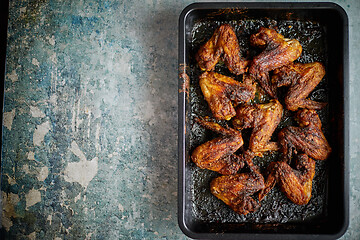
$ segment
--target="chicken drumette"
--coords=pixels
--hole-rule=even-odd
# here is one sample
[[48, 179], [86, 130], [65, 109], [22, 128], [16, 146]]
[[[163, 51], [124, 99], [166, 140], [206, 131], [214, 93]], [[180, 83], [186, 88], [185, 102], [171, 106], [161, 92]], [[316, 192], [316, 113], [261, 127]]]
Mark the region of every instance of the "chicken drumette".
[[319, 117], [315, 110], [302, 109], [296, 112], [296, 116], [295, 117], [299, 124], [299, 127], [291, 126], [282, 129], [279, 133], [278, 137], [279, 143], [281, 147], [280, 151], [283, 153], [284, 161], [289, 162], [294, 152], [296, 155], [298, 152], [307, 154], [310, 157], [316, 160], [324, 160], [328, 157], [331, 152], [331, 148], [321, 129], [322, 125]]
[[218, 172], [225, 175], [230, 174], [235, 174], [244, 164], [240, 157], [234, 154], [243, 144], [243, 140], [242, 136], [240, 132], [231, 128], [225, 128], [220, 125], [216, 123], [207, 121], [206, 120], [196, 119], [200, 124], [209, 129], [221, 134], [222, 136], [218, 137], [214, 139], [204, 143], [196, 148], [193, 152], [191, 158], [194, 163], [199, 167], [203, 169], [207, 169]]
[[247, 214], [256, 211], [260, 205], [251, 195], [259, 191], [265, 187], [264, 182], [264, 178], [259, 172], [256, 166], [252, 162], [252, 158], [253, 156], [251, 152], [246, 152], [241, 156], [244, 162], [246, 162], [249, 167], [251, 172], [247, 173], [241, 173], [233, 175], [221, 176], [216, 178], [211, 181], [210, 187], [211, 193], [221, 200], [226, 204], [232, 209], [239, 214]]
[[237, 114], [236, 113], [232, 103], [237, 104], [249, 101], [255, 97], [256, 86], [250, 77], [245, 76], [243, 82], [236, 81], [230, 77], [225, 76], [221, 74], [213, 72], [204, 72], [200, 77], [199, 83], [204, 97], [208, 104], [215, 118], [219, 120], [221, 119], [228, 120]]
[[269, 174], [268, 175], [265, 184], [265, 188], [260, 191], [259, 196], [259, 200], [261, 201], [275, 185], [277, 182], [279, 185], [281, 190], [290, 200], [296, 204], [301, 205], [307, 204], [311, 198], [312, 185], [312, 181], [314, 177], [315, 173], [315, 161], [310, 158], [305, 154], [296, 155], [295, 162], [295, 167], [294, 169], [287, 163], [283, 161], [275, 162], [270, 163], [267, 170]]
[[250, 150], [260, 156], [261, 156], [263, 152], [268, 151], [278, 150], [278, 144], [275, 142], [269, 142], [272, 135], [276, 128], [280, 122], [282, 116], [283, 108], [279, 101], [273, 98], [269, 103], [263, 104], [259, 104], [240, 106], [236, 111], [236, 117], [233, 118], [233, 127], [240, 130], [248, 128], [253, 128], [251, 136], [249, 142], [249, 150]]
[[269, 77], [269, 72], [277, 68], [281, 67], [290, 63], [297, 59], [301, 55], [302, 47], [298, 41], [294, 39], [288, 39], [283, 36], [272, 29], [261, 27], [258, 33], [251, 35], [250, 39], [250, 43], [255, 46], [263, 47], [264, 49], [260, 54], [254, 57], [249, 69], [250, 74], [254, 76], [259, 82], [262, 88], [272, 97], [276, 97], [276, 89], [271, 84]]
[[215, 30], [213, 35], [208, 42], [201, 46], [196, 56], [196, 59], [201, 70], [206, 71], [210, 71], [214, 70], [215, 66], [221, 57], [228, 68], [232, 73], [238, 75], [244, 73], [248, 64], [248, 61], [243, 59], [240, 54], [240, 49], [239, 45], [238, 40], [232, 27], [227, 24], [223, 24]]
[[325, 75], [325, 70], [323, 65], [318, 62], [308, 63], [304, 64], [300, 63], [293, 63], [274, 70], [272, 78], [272, 84], [277, 87], [285, 86], [289, 86], [285, 99], [286, 108], [292, 111], [295, 111], [299, 108], [316, 109], [320, 109], [326, 105], [326, 103], [321, 103], [313, 101], [307, 98], [311, 92], [319, 83]]

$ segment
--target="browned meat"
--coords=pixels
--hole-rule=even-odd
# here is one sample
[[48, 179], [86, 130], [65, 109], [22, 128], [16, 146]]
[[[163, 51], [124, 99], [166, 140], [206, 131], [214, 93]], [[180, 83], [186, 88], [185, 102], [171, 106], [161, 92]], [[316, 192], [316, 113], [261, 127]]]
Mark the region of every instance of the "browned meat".
[[308, 63], [304, 64], [300, 63], [293, 63], [282, 67], [275, 70], [272, 79], [272, 84], [278, 87], [285, 86], [289, 86], [285, 99], [286, 108], [292, 111], [295, 111], [299, 108], [320, 109], [326, 105], [326, 103], [321, 103], [313, 101], [307, 98], [311, 92], [321, 81], [325, 74], [325, 70], [323, 65], [318, 62]]
[[237, 114], [236, 113], [232, 103], [237, 104], [249, 101], [255, 97], [256, 86], [255, 85], [250, 77], [245, 77], [243, 83], [242, 83], [231, 78], [218, 73], [212, 72], [204, 72], [200, 77], [199, 83], [205, 99], [207, 102], [215, 118], [219, 120], [222, 119], [228, 120]]
[[218, 124], [213, 122], [209, 122], [204, 120], [197, 119], [198, 122], [205, 127], [210, 129], [221, 134], [223, 136], [218, 137], [203, 144], [197, 147], [193, 152], [191, 158], [194, 163], [199, 167], [203, 169], [207, 169], [218, 172], [225, 175], [228, 174], [235, 174], [244, 164], [239, 157], [233, 154], [243, 145], [243, 142], [241, 132], [230, 128], [225, 128]]
[[238, 40], [232, 27], [227, 24], [223, 24], [215, 30], [213, 35], [208, 42], [205, 43], [199, 50], [196, 56], [196, 59], [201, 70], [206, 71], [210, 71], [214, 70], [215, 66], [221, 57], [228, 68], [231, 72], [237, 75], [244, 73], [247, 67], [248, 61], [244, 60], [240, 55], [240, 49], [239, 45]]
[[269, 151], [278, 150], [278, 146], [276, 142], [269, 142], [272, 135], [276, 128], [280, 122], [282, 116], [283, 108], [279, 101], [274, 99], [269, 102], [270, 103], [262, 104], [247, 105], [239, 107], [236, 111], [237, 115], [233, 119], [233, 127], [240, 130], [248, 128], [253, 128], [249, 143], [249, 150], [261, 156], [262, 152]]
[[296, 114], [296, 118], [299, 124], [299, 127], [291, 126], [285, 128], [280, 131], [278, 137], [281, 148], [285, 161], [290, 161], [293, 151], [296, 155], [298, 151], [306, 154], [310, 157], [316, 160], [324, 160], [328, 157], [331, 152], [331, 148], [328, 143], [321, 129], [321, 122], [319, 117], [315, 110], [301, 109]]
[[291, 168], [289, 164], [283, 161], [275, 162], [270, 163], [268, 170], [269, 174], [267, 178], [265, 183], [265, 187], [259, 194], [259, 200], [261, 201], [274, 186], [278, 183], [282, 192], [293, 202], [296, 204], [301, 205], [307, 204], [311, 198], [312, 185], [312, 181], [314, 177], [315, 173], [315, 161], [310, 158], [305, 154], [301, 154], [296, 156], [295, 161], [295, 169]]
[[264, 50], [259, 55], [254, 57], [249, 69], [249, 73], [254, 76], [259, 82], [262, 88], [272, 97], [276, 97], [276, 90], [271, 84], [269, 77], [269, 72], [277, 68], [281, 67], [290, 63], [297, 59], [301, 55], [302, 49], [300, 44], [297, 40], [293, 39], [287, 39], [272, 29], [261, 27], [258, 33], [251, 35], [250, 39], [250, 43], [255, 46], [264, 47]]
[[251, 153], [249, 154], [245, 153], [243, 157], [245, 162], [249, 165], [251, 172], [247, 173], [241, 173], [233, 175], [221, 176], [216, 178], [211, 181], [210, 187], [211, 193], [221, 200], [226, 204], [232, 209], [239, 214], [247, 214], [256, 211], [260, 205], [257, 201], [253, 199], [251, 195], [259, 191], [265, 187], [264, 182], [264, 178], [259, 172], [257, 168], [253, 165]]

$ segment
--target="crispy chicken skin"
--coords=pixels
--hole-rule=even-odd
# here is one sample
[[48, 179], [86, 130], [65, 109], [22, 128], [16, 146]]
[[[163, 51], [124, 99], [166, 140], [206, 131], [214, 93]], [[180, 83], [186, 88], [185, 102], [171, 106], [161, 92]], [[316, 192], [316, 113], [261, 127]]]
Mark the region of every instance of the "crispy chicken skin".
[[312, 185], [312, 181], [314, 177], [315, 173], [315, 161], [310, 158], [305, 154], [301, 154], [296, 156], [295, 161], [295, 169], [291, 168], [289, 164], [283, 161], [275, 162], [270, 163], [267, 170], [269, 173], [266, 180], [265, 184], [265, 188], [260, 191], [259, 196], [259, 200], [261, 201], [275, 185], [277, 182], [279, 185], [281, 190], [290, 200], [296, 204], [301, 205], [307, 204], [311, 198]]
[[223, 135], [214, 139], [204, 143], [196, 148], [192, 153], [191, 159], [197, 166], [203, 169], [207, 169], [218, 172], [225, 175], [231, 174], [235, 174], [238, 170], [244, 166], [244, 164], [238, 156], [234, 154], [243, 144], [243, 140], [242, 136], [240, 132], [231, 128], [225, 128], [220, 125], [216, 123], [200, 119], [196, 119], [199, 123], [205, 127]]
[[325, 69], [323, 65], [318, 62], [312, 63], [293, 63], [274, 70], [272, 78], [272, 84], [276, 86], [276, 87], [289, 86], [285, 99], [286, 108], [292, 111], [295, 111], [299, 108], [320, 109], [326, 105], [326, 103], [321, 103], [313, 101], [307, 98], [311, 92], [320, 82], [325, 74]]
[[247, 102], [255, 97], [256, 86], [255, 85], [250, 77], [245, 77], [243, 83], [242, 83], [231, 78], [218, 73], [212, 72], [204, 72], [200, 77], [199, 83], [204, 97], [208, 104], [214, 117], [219, 120], [229, 120], [237, 114], [234, 108], [233, 103], [236, 105], [240, 103]]
[[236, 111], [236, 116], [232, 120], [234, 128], [240, 130], [248, 128], [253, 128], [249, 143], [249, 148], [252, 152], [256, 153], [261, 156], [262, 152], [269, 151], [278, 150], [278, 146], [276, 142], [269, 142], [272, 135], [281, 120], [283, 108], [279, 101], [275, 99], [269, 101], [269, 103], [263, 104], [246, 105], [238, 107]]
[[252, 158], [251, 153], [246, 152], [241, 156], [248, 165], [251, 171], [247, 173], [241, 173], [233, 175], [221, 176], [216, 178], [211, 181], [210, 186], [211, 193], [215, 196], [221, 200], [237, 213], [246, 215], [248, 213], [256, 211], [261, 205], [251, 196], [265, 187], [264, 180], [263, 176], [259, 172], [252, 162]]
[[244, 73], [248, 64], [248, 61], [243, 59], [240, 55], [240, 49], [239, 45], [238, 40], [232, 27], [227, 24], [223, 24], [215, 30], [213, 35], [208, 42], [207, 42], [202, 46], [200, 48], [196, 55], [196, 59], [201, 70], [206, 71], [210, 71], [214, 70], [215, 66], [221, 57], [228, 68], [232, 73], [238, 75]]
[[289, 162], [294, 152], [296, 155], [298, 152], [307, 154], [310, 157], [316, 160], [324, 160], [328, 157], [331, 152], [331, 148], [323, 133], [321, 129], [321, 122], [319, 117], [315, 110], [302, 109], [297, 111], [295, 117], [299, 123], [299, 127], [291, 126], [282, 129], [279, 133], [278, 137], [281, 148], [280, 150], [282, 153], [285, 161]]
[[287, 39], [283, 36], [272, 29], [261, 27], [258, 33], [251, 35], [250, 39], [250, 43], [255, 46], [263, 47], [264, 49], [260, 54], [254, 57], [249, 69], [249, 73], [254, 76], [259, 82], [261, 86], [271, 97], [276, 98], [276, 90], [271, 84], [269, 76], [269, 72], [277, 68], [281, 67], [290, 63], [297, 59], [301, 55], [302, 47], [298, 41], [294, 39]]

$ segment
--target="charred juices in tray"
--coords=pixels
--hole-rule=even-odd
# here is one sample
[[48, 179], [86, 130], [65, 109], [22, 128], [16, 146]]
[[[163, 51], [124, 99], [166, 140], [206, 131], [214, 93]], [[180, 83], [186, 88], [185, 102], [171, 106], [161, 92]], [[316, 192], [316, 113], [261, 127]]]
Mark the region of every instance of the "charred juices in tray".
[[[295, 62], [300, 56], [302, 52], [302, 46], [298, 40], [285, 38], [273, 29], [261, 27], [258, 32], [250, 35], [250, 44], [263, 50], [251, 60], [241, 56], [238, 40], [232, 27], [227, 24], [221, 24], [207, 42], [201, 46], [196, 55], [196, 61], [203, 72], [200, 77], [199, 84], [213, 116], [217, 120], [225, 120], [233, 127], [223, 126], [206, 118], [197, 118], [196, 121], [202, 126], [219, 134], [219, 136], [196, 147], [192, 153], [191, 159], [198, 167], [218, 172], [221, 176], [213, 179], [210, 184], [211, 193], [221, 200], [237, 213], [244, 214], [255, 211], [259, 208], [260, 203], [277, 183], [282, 191], [293, 203], [300, 205], [307, 204], [311, 198], [312, 182], [315, 172], [315, 160], [321, 161], [327, 159], [331, 151], [330, 147], [321, 129], [322, 124], [316, 110], [323, 108], [327, 103], [311, 101], [308, 96], [320, 82], [325, 74], [324, 65], [318, 62], [308, 63]], [[281, 153], [279, 160], [271, 162], [268, 166], [266, 172], [261, 173], [258, 167], [252, 161], [255, 156], [262, 157], [264, 152], [277, 151]], [[280, 122], [284, 110], [293, 111], [297, 125], [284, 127], [278, 134], [276, 142], [271, 139]], [[221, 59], [231, 73], [237, 75], [242, 75], [242, 82], [216, 72], [214, 67]], [[254, 103], [253, 100], [258, 90], [269, 96], [270, 101], [262, 103]], [[252, 131], [248, 141], [248, 146], [244, 147], [244, 141], [242, 131], [250, 127]], [[286, 87], [286, 93], [279, 96], [278, 87]], [[246, 165], [250, 171], [240, 172]]]

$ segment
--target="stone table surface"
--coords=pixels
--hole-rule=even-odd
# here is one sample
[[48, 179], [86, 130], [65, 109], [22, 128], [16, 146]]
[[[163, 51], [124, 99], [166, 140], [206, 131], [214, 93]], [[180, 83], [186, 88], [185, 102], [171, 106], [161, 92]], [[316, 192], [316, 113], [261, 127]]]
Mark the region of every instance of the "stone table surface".
[[[2, 199], [1, 236], [11, 239], [187, 239], [177, 225], [177, 169], [178, 19], [182, 9], [194, 1], [156, 0], [137, 1], [123, 0], [80, 0], [76, 1], [60, 0], [12, 0], [10, 4], [8, 35], [1, 171], [1, 191]], [[359, 123], [360, 83], [357, 78], [360, 74], [360, 16], [360, 0], [339, 0], [335, 2], [344, 8], [349, 16], [350, 66], [350, 225], [342, 239], [360, 239], [360, 127]]]

